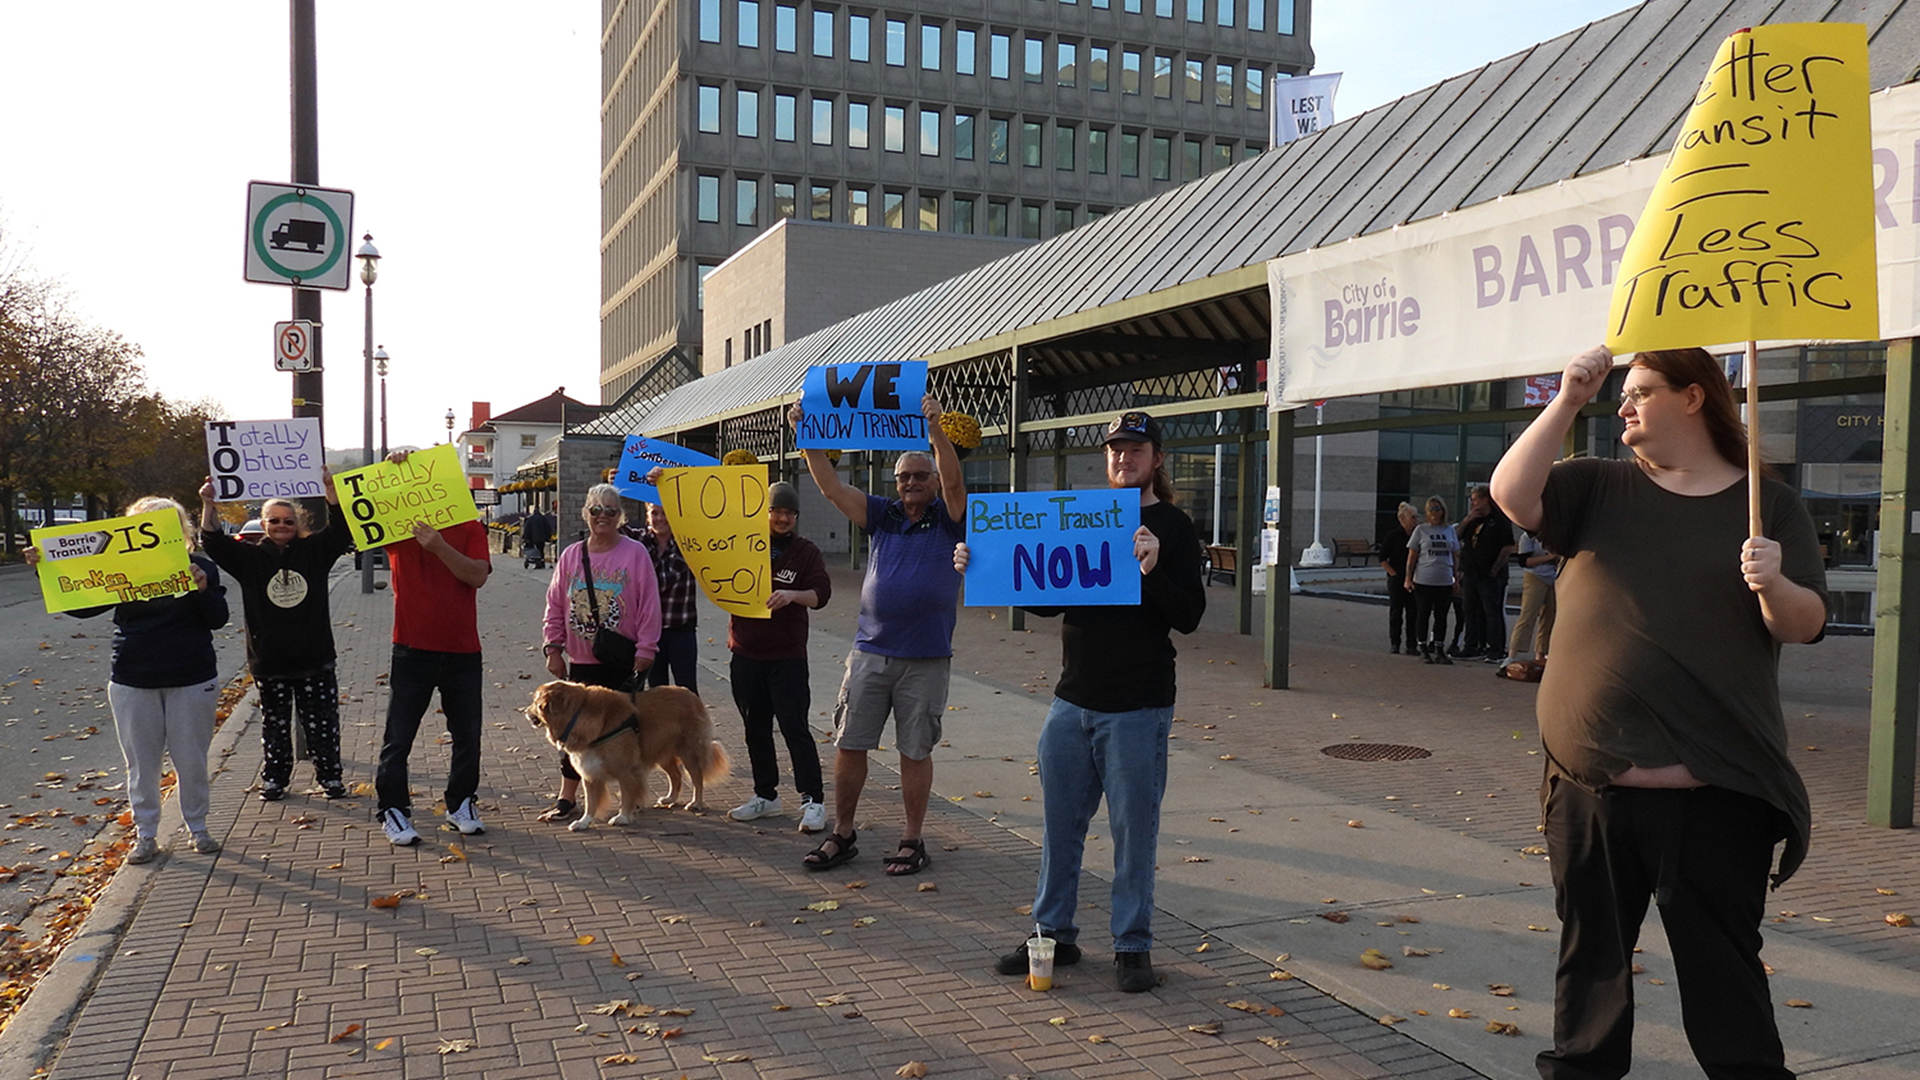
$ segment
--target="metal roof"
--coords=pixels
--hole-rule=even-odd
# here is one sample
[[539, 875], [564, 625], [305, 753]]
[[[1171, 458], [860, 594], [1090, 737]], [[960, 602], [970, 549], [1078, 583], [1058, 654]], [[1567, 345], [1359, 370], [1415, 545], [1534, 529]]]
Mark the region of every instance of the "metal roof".
[[[1873, 88], [1905, 84], [1920, 74], [1920, 0], [1652, 0], [1452, 78], [953, 278], [778, 347], [747, 363], [690, 382], [653, 401], [602, 418], [591, 427], [611, 434], [682, 429], [794, 398], [806, 367], [821, 362], [918, 359], [942, 353], [950, 361], [994, 351], [993, 338], [1264, 263], [1274, 257], [1342, 241], [1667, 151], [1684, 119], [1705, 66], [1726, 35], [1745, 26], [1800, 21], [1863, 22], [1868, 28]], [[1039, 374], [1070, 379], [1158, 354], [1151, 339], [1130, 348], [1124, 338], [1196, 338], [1265, 345], [1267, 305], [1263, 283], [1116, 319], [1090, 335], [1080, 319], [1055, 338], [1023, 346]]]

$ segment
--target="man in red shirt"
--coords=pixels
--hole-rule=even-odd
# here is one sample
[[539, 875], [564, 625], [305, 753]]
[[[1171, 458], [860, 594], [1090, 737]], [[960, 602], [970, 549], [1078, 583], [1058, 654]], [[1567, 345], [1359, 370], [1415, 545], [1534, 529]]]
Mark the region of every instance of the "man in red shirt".
[[[486, 529], [476, 520], [437, 530], [419, 521], [412, 525], [412, 537], [387, 546], [394, 600], [393, 649], [389, 680], [390, 698], [375, 785], [382, 828], [390, 843], [408, 847], [421, 839], [413, 825], [407, 760], [434, 691], [438, 689], [451, 743], [451, 763], [445, 791], [446, 820], [463, 834], [484, 833], [474, 800], [479, 781], [481, 726], [481, 649], [477, 626], [477, 589], [486, 583], [491, 570]], [[388, 460], [404, 461], [406, 452], [396, 452]]]

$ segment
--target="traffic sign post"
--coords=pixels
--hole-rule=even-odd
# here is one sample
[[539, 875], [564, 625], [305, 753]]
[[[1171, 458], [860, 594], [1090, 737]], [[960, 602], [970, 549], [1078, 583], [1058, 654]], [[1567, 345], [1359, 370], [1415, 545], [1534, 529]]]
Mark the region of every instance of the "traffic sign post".
[[315, 289], [346, 290], [350, 285], [353, 192], [345, 190], [255, 181], [248, 184], [247, 234], [245, 244], [245, 281]]
[[315, 332], [316, 324], [307, 320], [280, 321], [274, 325], [275, 349], [274, 370], [301, 373], [319, 371]]

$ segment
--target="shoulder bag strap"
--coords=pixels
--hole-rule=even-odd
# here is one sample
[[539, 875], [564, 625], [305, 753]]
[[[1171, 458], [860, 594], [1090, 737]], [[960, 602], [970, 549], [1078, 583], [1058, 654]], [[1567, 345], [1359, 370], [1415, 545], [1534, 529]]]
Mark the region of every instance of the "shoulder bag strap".
[[596, 629], [604, 628], [601, 622], [594, 583], [587, 541], [583, 539], [580, 543], [581, 549], [581, 561], [585, 585], [588, 595], [590, 610]]

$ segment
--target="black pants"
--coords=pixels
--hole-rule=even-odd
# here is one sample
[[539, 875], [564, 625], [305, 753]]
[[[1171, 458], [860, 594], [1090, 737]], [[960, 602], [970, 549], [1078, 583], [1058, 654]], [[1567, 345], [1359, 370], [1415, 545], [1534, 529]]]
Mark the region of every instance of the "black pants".
[[696, 624], [690, 623], [683, 626], [663, 630], [646, 680], [649, 687], [659, 687], [671, 683], [697, 693], [696, 676], [698, 645]]
[[1426, 585], [1416, 584], [1414, 592], [1417, 609], [1415, 624], [1420, 632], [1420, 640], [1436, 651], [1443, 651], [1447, 645], [1446, 629], [1449, 606], [1453, 601], [1451, 584], [1441, 585]]
[[1774, 844], [1785, 834], [1784, 816], [1762, 800], [1715, 787], [1678, 790], [1611, 788], [1598, 795], [1562, 778], [1555, 778], [1546, 806], [1546, 836], [1562, 929], [1555, 998], [1554, 1048], [1537, 1056], [1536, 1067], [1544, 1080], [1618, 1080], [1630, 1070], [1633, 1021], [1632, 953], [1650, 898], [1657, 902], [1672, 951], [1687, 1039], [1709, 1080], [1789, 1080], [1760, 954], [1760, 929]]
[[331, 662], [326, 668], [297, 676], [255, 678], [261, 698], [263, 755], [262, 780], [285, 788], [290, 780], [294, 763], [291, 726], [297, 708], [318, 782], [339, 781], [342, 775], [340, 752], [340, 727], [337, 678]]
[[1499, 650], [1495, 655], [1503, 655], [1506, 643], [1505, 599], [1508, 588], [1508, 575], [1504, 572], [1496, 577], [1468, 575], [1465, 587], [1466, 640], [1464, 647], [1468, 656]]
[[376, 777], [376, 792], [380, 810], [397, 808], [412, 815], [408, 760], [422, 720], [437, 689], [451, 742], [451, 758], [444, 800], [450, 812], [478, 791], [482, 705], [481, 696], [482, 654], [431, 651], [393, 645], [389, 684], [390, 694], [383, 742]]
[[[632, 674], [631, 669], [623, 670], [615, 666], [594, 663], [582, 664], [569, 662], [567, 666], [567, 676], [570, 681], [618, 690]], [[566, 780], [579, 780], [580, 776], [573, 766], [569, 757], [564, 752], [560, 758], [561, 774]]]
[[1404, 627], [1404, 639], [1410, 651], [1418, 644], [1419, 637], [1415, 622], [1416, 603], [1414, 594], [1404, 588], [1404, 577], [1389, 577], [1387, 591], [1389, 602], [1389, 634], [1391, 647], [1398, 649], [1402, 644]]
[[733, 696], [743, 719], [756, 796], [770, 800], [778, 797], [779, 770], [772, 730], [776, 721], [787, 746], [797, 793], [804, 799], [823, 803], [822, 770], [815, 741], [807, 719], [810, 703], [808, 663], [805, 659], [755, 660], [733, 656], [730, 668]]

